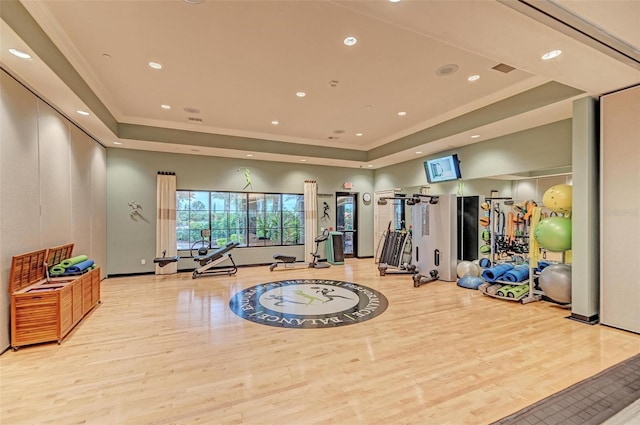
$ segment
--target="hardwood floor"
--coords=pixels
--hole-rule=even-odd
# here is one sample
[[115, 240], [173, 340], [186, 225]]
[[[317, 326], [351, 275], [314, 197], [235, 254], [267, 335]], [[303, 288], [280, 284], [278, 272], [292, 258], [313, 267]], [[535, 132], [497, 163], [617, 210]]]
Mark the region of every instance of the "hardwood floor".
[[[345, 265], [327, 269], [270, 270], [266, 267], [241, 268], [235, 276], [202, 277], [192, 281], [190, 272], [169, 276], [146, 276], [108, 279], [102, 282], [102, 303], [60, 344], [45, 344], [5, 352], [0, 358], [0, 423], [5, 424], [287, 424], [485, 424], [503, 417], [640, 352], [640, 335], [601, 326], [590, 326], [566, 319], [567, 311], [545, 301], [523, 305], [490, 298], [447, 282], [434, 282], [415, 289], [409, 275], [379, 276], [373, 260], [348, 259]], [[228, 301], [234, 293], [259, 283], [295, 278], [325, 278], [360, 283], [385, 294], [390, 306], [381, 316], [363, 323], [328, 329], [288, 329], [265, 326], [241, 319], [229, 310]]]

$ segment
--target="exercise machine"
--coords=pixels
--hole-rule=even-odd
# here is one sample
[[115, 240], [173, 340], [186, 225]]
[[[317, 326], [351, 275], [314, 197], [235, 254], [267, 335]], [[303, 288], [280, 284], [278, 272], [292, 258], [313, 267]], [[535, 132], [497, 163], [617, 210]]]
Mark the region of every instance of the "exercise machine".
[[412, 246], [412, 240], [411, 232], [405, 229], [397, 230], [391, 230], [391, 221], [385, 233], [382, 245], [382, 251], [378, 265], [380, 276], [384, 276], [388, 273], [398, 273], [411, 274], [415, 273], [416, 266], [411, 264], [412, 258], [411, 254]]
[[159, 267], [164, 267], [169, 264], [172, 263], [176, 262], [181, 259], [180, 258], [179, 256], [167, 257], [166, 256], [166, 250], [163, 250], [162, 255], [162, 257], [156, 257], [153, 262], [159, 265]]
[[415, 287], [437, 280], [453, 282], [457, 279], [456, 269], [457, 263], [456, 259], [457, 247], [457, 228], [456, 224], [457, 212], [456, 194], [448, 194], [435, 196], [429, 195], [415, 194], [412, 208], [413, 230], [413, 259], [416, 269], [413, 279]]
[[[237, 267], [229, 251], [231, 251], [240, 244], [237, 242], [230, 242], [225, 246], [217, 249], [210, 253], [207, 252], [205, 255], [197, 255], [192, 258], [201, 265], [196, 269], [193, 272], [192, 278], [194, 279], [200, 276], [207, 275], [234, 275], [237, 271]], [[227, 259], [231, 262], [230, 266], [215, 267], [219, 264], [227, 260]], [[199, 252], [203, 252], [202, 247]]]
[[[327, 263], [319, 263], [318, 260], [321, 257], [318, 253], [320, 243], [326, 241], [329, 237], [329, 231], [325, 229], [322, 234], [318, 236], [314, 239], [315, 244], [315, 251], [311, 253], [312, 261], [307, 264], [307, 268], [327, 268], [331, 266]], [[303, 262], [296, 263], [296, 256], [291, 256], [279, 254], [274, 254], [273, 257], [276, 261], [269, 266], [270, 271], [271, 271], [280, 266], [286, 269], [294, 269]]]

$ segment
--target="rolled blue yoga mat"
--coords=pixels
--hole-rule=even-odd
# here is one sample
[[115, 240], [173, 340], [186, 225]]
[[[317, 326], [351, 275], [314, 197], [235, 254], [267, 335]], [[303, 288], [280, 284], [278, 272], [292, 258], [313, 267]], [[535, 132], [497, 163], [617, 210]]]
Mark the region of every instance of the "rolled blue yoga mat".
[[93, 266], [94, 262], [93, 260], [87, 260], [73, 265], [69, 267], [67, 267], [66, 272], [69, 273], [78, 273], [83, 271]]
[[488, 282], [494, 282], [499, 279], [507, 272], [514, 268], [509, 264], [501, 264], [487, 269], [482, 272], [482, 277]]
[[529, 277], [529, 270], [528, 266], [521, 265], [516, 267], [513, 269], [508, 271], [502, 276], [502, 280], [509, 282], [521, 282]]
[[551, 265], [551, 263], [544, 261], [539, 261], [538, 264], [537, 271], [540, 272], [550, 265]]
[[483, 258], [479, 260], [479, 266], [482, 268], [489, 268], [491, 265], [491, 261], [487, 258]]

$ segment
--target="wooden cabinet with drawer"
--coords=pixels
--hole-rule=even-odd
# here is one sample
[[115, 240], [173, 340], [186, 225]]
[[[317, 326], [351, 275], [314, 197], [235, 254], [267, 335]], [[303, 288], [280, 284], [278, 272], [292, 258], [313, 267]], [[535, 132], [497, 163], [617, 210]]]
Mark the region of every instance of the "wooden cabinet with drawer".
[[53, 278], [48, 278], [47, 265], [57, 264], [65, 259], [70, 258], [73, 248], [73, 244], [61, 246], [32, 252], [13, 257], [9, 286], [9, 291], [11, 298], [11, 345], [15, 351], [21, 346], [45, 342], [55, 341], [60, 342], [100, 301], [100, 269], [96, 268], [82, 275]]

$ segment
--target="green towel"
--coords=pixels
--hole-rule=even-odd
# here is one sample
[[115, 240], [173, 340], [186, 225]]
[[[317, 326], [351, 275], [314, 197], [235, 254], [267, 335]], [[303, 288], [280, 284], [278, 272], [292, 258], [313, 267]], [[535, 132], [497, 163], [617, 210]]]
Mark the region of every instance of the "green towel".
[[62, 261], [59, 265], [65, 268], [65, 269], [71, 266], [87, 260], [89, 258], [85, 255], [78, 255], [80, 256], [73, 257]]

